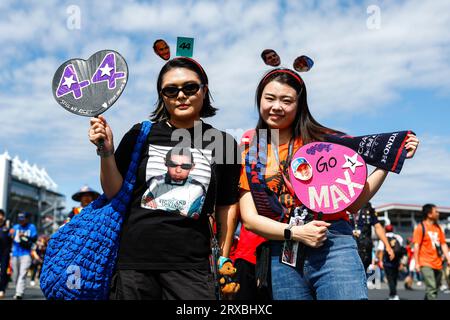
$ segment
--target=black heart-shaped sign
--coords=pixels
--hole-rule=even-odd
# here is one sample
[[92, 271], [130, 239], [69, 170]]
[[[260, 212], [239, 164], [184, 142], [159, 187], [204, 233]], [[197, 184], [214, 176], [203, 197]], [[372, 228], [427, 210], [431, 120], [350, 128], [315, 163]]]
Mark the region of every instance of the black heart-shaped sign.
[[88, 60], [78, 59], [71, 59], [62, 64], [57, 70], [53, 78], [52, 87], [54, 97], [59, 104], [67, 110], [78, 115], [92, 117], [100, 115], [112, 106], [122, 93], [126, 85], [128, 78], [128, 69], [126, 61], [118, 52], [111, 50], [101, 50], [92, 55]]

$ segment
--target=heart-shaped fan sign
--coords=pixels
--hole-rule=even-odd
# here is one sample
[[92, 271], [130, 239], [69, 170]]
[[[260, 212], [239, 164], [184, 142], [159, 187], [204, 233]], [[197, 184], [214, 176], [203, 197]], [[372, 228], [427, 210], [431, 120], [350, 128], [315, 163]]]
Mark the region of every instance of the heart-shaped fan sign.
[[127, 64], [123, 57], [117, 52], [112, 50], [101, 50], [92, 55], [88, 60], [78, 59], [71, 59], [62, 64], [57, 70], [53, 78], [52, 87], [54, 97], [59, 104], [67, 110], [78, 115], [92, 117], [100, 115], [108, 109], [115, 103], [122, 93], [126, 85], [128, 78], [128, 69]]
[[347, 147], [332, 143], [317, 142], [310, 143], [300, 148], [294, 155], [289, 170], [290, 180], [297, 196], [304, 205], [313, 211], [328, 214], [336, 213], [346, 209], [357, 200], [363, 190], [367, 176], [367, 167], [362, 157], [355, 151]]

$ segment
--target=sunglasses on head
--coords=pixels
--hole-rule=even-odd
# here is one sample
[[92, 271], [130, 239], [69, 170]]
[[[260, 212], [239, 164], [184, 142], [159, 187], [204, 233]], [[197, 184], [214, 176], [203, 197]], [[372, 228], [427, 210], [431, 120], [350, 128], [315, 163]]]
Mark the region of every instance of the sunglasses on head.
[[180, 166], [181, 169], [188, 170], [192, 169], [193, 165], [194, 164], [189, 163], [181, 164], [176, 163], [171, 160], [167, 160], [166, 162], [166, 166], [172, 168], [176, 168], [174, 167]]
[[190, 96], [194, 95], [198, 92], [200, 88], [204, 86], [203, 84], [194, 83], [190, 83], [180, 87], [172, 86], [168, 86], [164, 88], [161, 89], [161, 93], [165, 96], [169, 98], [176, 98], [181, 90], [186, 96]]

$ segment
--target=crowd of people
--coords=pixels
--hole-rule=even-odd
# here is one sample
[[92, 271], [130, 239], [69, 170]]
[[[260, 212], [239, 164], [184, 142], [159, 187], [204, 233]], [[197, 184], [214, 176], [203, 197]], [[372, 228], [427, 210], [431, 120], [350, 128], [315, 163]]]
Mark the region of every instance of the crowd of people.
[[31, 272], [30, 285], [34, 287], [39, 278], [49, 237], [46, 235], [38, 235], [36, 226], [30, 222], [31, 214], [27, 212], [19, 212], [16, 217], [17, 223], [11, 227], [9, 222], [6, 218], [6, 214], [4, 210], [0, 210], [0, 252], [1, 256], [0, 275], [0, 299], [3, 299], [10, 280], [14, 283], [15, 293], [13, 298], [19, 300], [23, 299], [27, 284], [27, 277]]
[[433, 300], [437, 298], [438, 292], [440, 290], [445, 293], [450, 293], [449, 288], [450, 281], [449, 274], [449, 259], [448, 248], [445, 239], [445, 234], [439, 225], [439, 213], [435, 205], [427, 204], [422, 207], [422, 220], [412, 232], [412, 236], [408, 237], [405, 241], [399, 234], [395, 233], [393, 225], [385, 225], [386, 235], [388, 242], [394, 253], [394, 257], [388, 257], [386, 247], [383, 242], [379, 241], [378, 247], [373, 252], [372, 266], [371, 271], [375, 273], [377, 266], [380, 270], [380, 278], [385, 274], [389, 287], [389, 300], [398, 300], [397, 287], [397, 282], [400, 277], [404, 280], [404, 288], [407, 290], [413, 290], [413, 284], [416, 283], [419, 287], [425, 284], [426, 293], [425, 300]]
[[[0, 272], [0, 299], [5, 298], [5, 293], [10, 281], [12, 282], [15, 289], [15, 293], [12, 298], [18, 300], [23, 299], [27, 286], [27, 280], [29, 277], [29, 286], [34, 287], [38, 285], [40, 275], [50, 235], [42, 233], [38, 235], [38, 231], [36, 225], [31, 222], [33, 217], [31, 213], [19, 211], [16, 215], [10, 218], [14, 219], [17, 223], [11, 226], [10, 221], [6, 219], [6, 212], [0, 208], [0, 253], [1, 257]], [[101, 194], [87, 186], [83, 186], [80, 190], [73, 194], [72, 199], [79, 202], [79, 206], [73, 207], [71, 211], [68, 213], [64, 223], [69, 222], [75, 215], [79, 214], [84, 207], [97, 198]]]
[[[400, 300], [397, 290], [398, 280], [403, 280], [404, 290], [415, 290], [421, 287], [425, 288], [425, 300], [436, 299], [439, 291], [446, 294], [450, 293], [450, 265], [448, 249], [445, 240], [445, 235], [438, 223], [439, 215], [436, 206], [429, 204], [423, 206], [423, 219], [406, 240], [395, 231], [392, 223], [383, 226], [371, 204], [367, 203], [356, 215], [350, 215], [350, 221], [354, 227], [353, 236], [357, 243], [359, 255], [366, 271], [368, 289], [381, 289], [380, 283], [386, 282], [389, 289], [388, 300]], [[35, 224], [30, 223], [30, 214], [21, 212], [17, 216], [17, 223], [11, 228], [5, 218], [5, 212], [0, 210], [1, 265], [0, 270], [0, 299], [5, 297], [5, 292], [9, 281], [13, 282], [16, 291], [13, 299], [22, 299], [25, 291], [27, 274], [30, 279], [29, 286], [34, 287], [39, 277], [49, 236], [45, 235], [37, 236]], [[240, 290], [228, 299], [239, 300], [273, 300], [271, 285], [266, 282], [265, 286], [258, 284], [259, 279], [255, 274], [256, 258], [259, 245], [263, 243], [265, 239], [249, 231], [239, 222], [230, 251], [230, 257], [237, 271], [234, 281], [240, 284]], [[71, 218], [80, 212], [82, 208], [98, 196], [98, 192], [86, 186], [73, 195], [82, 207], [76, 207], [68, 214]], [[375, 229], [376, 239], [371, 233]]]

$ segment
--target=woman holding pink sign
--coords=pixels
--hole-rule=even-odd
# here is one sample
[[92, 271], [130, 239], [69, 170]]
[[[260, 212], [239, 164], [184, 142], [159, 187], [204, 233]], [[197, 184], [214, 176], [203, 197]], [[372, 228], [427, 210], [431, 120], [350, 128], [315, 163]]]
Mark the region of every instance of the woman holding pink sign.
[[[270, 249], [270, 264], [269, 280], [274, 300], [294, 299], [309, 300], [367, 299], [366, 277], [349, 221], [348, 212], [354, 213], [376, 193], [386, 178], [388, 171], [399, 172], [405, 159], [413, 157], [419, 142], [415, 135], [408, 131], [390, 134], [370, 135], [378, 145], [387, 147], [377, 149], [373, 141], [368, 145], [368, 137], [352, 137], [320, 125], [312, 116], [308, 108], [306, 88], [302, 79], [294, 70], [279, 68], [267, 73], [259, 83], [256, 93], [259, 121], [244, 151], [240, 182], [241, 187], [240, 206], [242, 219], [246, 228], [269, 240], [260, 246]], [[345, 174], [340, 181], [347, 184], [353, 199], [349, 199], [336, 187], [330, 186], [330, 197], [323, 188], [310, 198], [317, 201], [315, 210], [311, 210], [312, 205], [298, 195], [299, 184], [312, 182], [326, 168], [337, 168]], [[336, 152], [342, 147], [339, 152], [351, 152], [340, 158], [331, 157], [319, 169], [319, 160], [310, 158], [320, 152]], [[366, 173], [357, 170], [366, 170], [364, 161], [377, 167], [366, 180]], [[314, 143], [301, 158], [298, 151], [302, 146]], [[362, 184], [349, 180], [358, 175], [363, 177]], [[324, 204], [334, 206], [334, 210], [324, 210]], [[274, 135], [272, 129], [278, 129], [278, 134]], [[266, 274], [258, 270], [255, 274]], [[314, 166], [311, 160], [318, 161]], [[268, 279], [257, 279], [261, 282]]]

